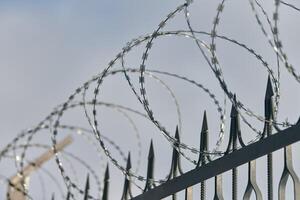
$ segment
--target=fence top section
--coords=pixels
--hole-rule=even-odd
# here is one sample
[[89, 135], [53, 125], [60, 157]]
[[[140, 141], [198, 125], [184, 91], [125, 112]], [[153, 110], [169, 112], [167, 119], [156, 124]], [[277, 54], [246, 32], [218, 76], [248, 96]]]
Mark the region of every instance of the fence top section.
[[300, 125], [299, 123], [289, 128], [288, 128], [266, 138], [237, 150], [207, 164], [199, 167], [184, 174], [180, 176], [166, 182], [145, 193], [133, 198], [132, 200], [146, 200], [161, 199], [171, 195], [210, 178], [246, 163], [250, 161], [258, 158], [280, 149], [283, 148], [300, 140]]

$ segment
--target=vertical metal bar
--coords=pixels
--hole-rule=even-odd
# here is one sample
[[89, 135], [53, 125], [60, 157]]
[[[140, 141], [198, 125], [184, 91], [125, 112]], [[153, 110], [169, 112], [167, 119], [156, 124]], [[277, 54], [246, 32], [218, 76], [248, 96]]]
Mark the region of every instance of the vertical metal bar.
[[267, 157], [267, 165], [268, 187], [268, 200], [273, 200], [273, 158], [272, 154], [268, 154]]
[[215, 177], [215, 192], [213, 200], [224, 200], [222, 192], [222, 176], [221, 174], [216, 176]]
[[[178, 150], [177, 151], [176, 147], [179, 147], [180, 139], [178, 127], [177, 125], [175, 133], [175, 138], [178, 143], [175, 144], [175, 147], [173, 147], [172, 158], [170, 172], [168, 176], [168, 180], [169, 180], [176, 177], [179, 170], [179, 173], [182, 173], [180, 165], [180, 156]], [[177, 199], [176, 194], [175, 192], [172, 196], [172, 200], [176, 200]]]
[[206, 198], [206, 182], [204, 181], [200, 183], [200, 189], [201, 195], [200, 199], [203, 200], [207, 199]]
[[[268, 188], [267, 186], [268, 190], [267, 188], [268, 194], [268, 200], [273, 200], [273, 157], [272, 153], [271, 153], [267, 155], [267, 180]], [[270, 136], [272, 131], [271, 122], [269, 122], [267, 126], [267, 137], [269, 137]]]
[[278, 192], [278, 196], [279, 200], [285, 200], [286, 191], [286, 187], [289, 176], [291, 177], [293, 181], [294, 191], [294, 199], [296, 200], [300, 200], [300, 182], [298, 177], [295, 171], [294, 170], [292, 160], [292, 147], [291, 145], [284, 147], [284, 168], [279, 184]]
[[250, 200], [251, 195], [253, 191], [254, 191], [256, 198], [256, 200], [262, 200], [262, 194], [256, 182], [256, 160], [255, 160], [248, 162], [248, 182], [245, 193], [244, 192], [243, 200]]
[[237, 184], [237, 175], [238, 173], [237, 168], [233, 168], [232, 173], [232, 198], [233, 200], [237, 200], [237, 187], [238, 189]]
[[[205, 110], [203, 117], [202, 127], [201, 131], [200, 140], [200, 152], [198, 161], [197, 166], [198, 167], [206, 164], [207, 162], [208, 157], [207, 156], [205, 153], [208, 149], [208, 126], [206, 112]], [[206, 181], [202, 181], [200, 184], [200, 200], [205, 200], [206, 198]]]
[[[238, 111], [236, 105], [236, 97], [234, 94], [234, 102], [232, 105], [230, 117], [231, 117], [230, 132], [230, 140], [227, 151], [231, 149], [233, 152], [237, 150], [238, 134], [239, 128], [238, 115]], [[233, 168], [232, 171], [232, 200], [237, 200], [238, 188], [238, 170], [237, 168]]]
[[[270, 77], [268, 77], [267, 87], [265, 97], [265, 121], [266, 119], [265, 126], [266, 136], [269, 137], [272, 133], [272, 124], [274, 108], [273, 103], [273, 98], [274, 94]], [[271, 153], [267, 155], [267, 182], [268, 200], [273, 200], [273, 158], [272, 153]]]

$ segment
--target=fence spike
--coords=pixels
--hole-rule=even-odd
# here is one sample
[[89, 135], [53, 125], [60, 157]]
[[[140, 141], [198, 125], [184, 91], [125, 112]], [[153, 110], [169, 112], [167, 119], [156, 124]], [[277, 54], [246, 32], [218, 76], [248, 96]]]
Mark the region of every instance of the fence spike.
[[265, 98], [265, 119], [268, 121], [272, 119], [273, 117], [274, 108], [273, 103], [273, 98], [274, 94], [272, 85], [271, 80], [269, 75], [268, 79], [266, 91]]
[[256, 180], [256, 160], [255, 160], [248, 162], [248, 182], [243, 198], [243, 200], [250, 200], [252, 192], [254, 191], [256, 198], [256, 200], [263, 200], [262, 194], [261, 191], [258, 186]]
[[175, 133], [175, 138], [178, 143], [175, 144], [175, 147], [173, 147], [172, 158], [170, 171], [168, 176], [168, 180], [169, 180], [177, 176], [179, 170], [180, 175], [182, 172], [180, 164], [180, 156], [177, 149], [175, 148], [178, 147], [179, 147], [180, 139], [178, 127], [177, 125]]
[[[204, 112], [202, 126], [202, 128], [200, 136], [200, 151], [197, 166], [195, 167], [198, 167], [202, 165], [206, 164], [207, 155], [203, 152], [206, 152], [208, 148], [208, 128], [206, 112], [205, 110]], [[201, 195], [200, 199], [203, 200], [205, 199], [206, 195], [206, 182], [204, 181], [200, 183], [200, 195]]]
[[51, 200], [55, 200], [55, 194], [53, 192], [52, 195]]
[[[238, 114], [237, 108], [236, 95], [234, 95], [234, 101], [232, 105], [231, 110], [230, 117], [231, 117], [229, 142], [227, 147], [226, 154], [230, 153], [230, 151], [236, 151], [237, 149], [238, 135], [240, 131], [239, 123], [238, 118], [239, 117]], [[238, 172], [237, 168], [233, 168], [232, 171], [232, 198], [233, 200], [237, 200], [237, 191], [238, 193], [237, 180]]]
[[104, 186], [102, 200], [108, 200], [109, 184], [110, 175], [109, 174], [109, 165], [108, 163], [106, 169], [105, 173], [104, 182]]
[[202, 127], [202, 132], [208, 131], [208, 127], [207, 120], [206, 110], [205, 109], [204, 113]]
[[238, 115], [238, 111], [237, 108], [238, 110], [237, 105], [236, 94], [234, 94], [233, 101], [231, 109], [230, 117], [233, 118], [237, 116]]
[[271, 120], [272, 120], [274, 116], [273, 115], [274, 111], [273, 98], [274, 94], [270, 77], [268, 77], [267, 88], [266, 87], [265, 104], [265, 127], [266, 125], [264, 132], [268, 132], [268, 130], [266, 130], [268, 125], [272, 125]]
[[130, 170], [132, 166], [131, 163], [131, 156], [129, 151], [127, 159], [126, 170]]
[[[123, 194], [122, 195], [121, 200], [128, 200], [130, 196], [131, 199], [132, 197], [131, 190], [130, 181], [130, 177], [126, 175], [125, 178], [123, 190]], [[128, 154], [126, 169], [128, 171], [130, 170], [132, 166], [131, 165], [131, 160], [130, 151]]]
[[[269, 75], [268, 79], [265, 97], [265, 120], [264, 128], [262, 136], [262, 138], [270, 136], [272, 133], [272, 122], [274, 115], [274, 111], [273, 98], [274, 94], [271, 79]], [[272, 153], [271, 153], [267, 155], [267, 182], [268, 200], [273, 200], [273, 158]]]
[[[175, 143], [173, 149], [172, 154], [172, 158], [170, 170], [167, 180], [169, 180], [176, 177], [179, 171], [180, 174], [182, 174], [182, 172], [180, 164], [180, 156], [178, 151], [179, 150], [175, 149], [179, 147], [180, 139], [179, 133], [178, 126], [176, 126], [175, 137], [177, 143]], [[172, 196], [172, 200], [176, 200], [176, 194], [173, 194]]]
[[[175, 137], [175, 139], [179, 142], [180, 142], [180, 138], [178, 126], [176, 126]], [[176, 146], [179, 146], [177, 143]]]
[[86, 182], [84, 194], [84, 198], [82, 199], [87, 200], [88, 200], [90, 185], [89, 179], [89, 175], [88, 173], [86, 180]]
[[205, 153], [208, 149], [208, 126], [206, 112], [205, 110], [204, 112], [202, 126], [202, 128], [200, 136], [200, 151], [197, 166], [198, 167], [206, 163], [207, 159], [207, 157]]
[[145, 192], [151, 189], [155, 186], [153, 182], [154, 165], [154, 159], [155, 157], [153, 145], [153, 140], [151, 139], [150, 147], [149, 149], [148, 160], [147, 173], [147, 177], [146, 184], [144, 189], [144, 193]]
[[[205, 153], [208, 149], [208, 126], [206, 112], [205, 110], [204, 112], [202, 126], [200, 138], [200, 151], [197, 166], [195, 167], [198, 167], [206, 164], [208, 159], [208, 157]], [[206, 198], [206, 181], [204, 181], [200, 183], [200, 198], [201, 200], [205, 200]]]
[[151, 139], [149, 151], [148, 156], [148, 160], [149, 160], [153, 159], [155, 155], [154, 154], [153, 141], [152, 139]]
[[292, 147], [291, 145], [284, 147], [284, 167], [281, 178], [280, 179], [278, 191], [278, 199], [281, 200], [285, 200], [286, 187], [288, 179], [290, 176], [292, 178], [294, 189], [294, 199], [298, 200], [299, 198], [300, 200], [300, 182], [298, 177], [293, 167], [292, 158]]
[[268, 76], [267, 87], [266, 89], [265, 100], [270, 100], [274, 95], [273, 87], [272, 86], [272, 82], [270, 76]]
[[238, 112], [236, 106], [236, 95], [234, 95], [234, 102], [232, 104], [230, 116], [231, 117], [230, 128], [230, 132], [228, 145], [225, 153], [227, 154], [231, 152], [229, 151], [235, 151], [237, 149], [237, 145], [238, 133], [237, 134], [239, 128], [239, 124], [237, 122]]

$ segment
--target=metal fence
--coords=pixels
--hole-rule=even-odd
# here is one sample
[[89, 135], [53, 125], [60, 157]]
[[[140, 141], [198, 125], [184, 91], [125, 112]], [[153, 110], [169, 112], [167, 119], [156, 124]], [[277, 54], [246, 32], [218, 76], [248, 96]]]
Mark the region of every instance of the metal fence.
[[[274, 110], [273, 105], [273, 89], [269, 78], [265, 99], [265, 122], [262, 134], [259, 140], [248, 145], [244, 143], [242, 131], [240, 127], [239, 113], [234, 102], [232, 106], [231, 115], [229, 143], [224, 154], [217, 159], [212, 159], [208, 151], [208, 124], [205, 112], [204, 114], [200, 139], [200, 152], [198, 161], [195, 168], [183, 174], [181, 167], [180, 154], [175, 147], [173, 148], [171, 165], [167, 181], [159, 185], [155, 185], [154, 181], [154, 149], [152, 141], [151, 142], [148, 156], [147, 179], [144, 188], [143, 193], [137, 196], [133, 197], [131, 191], [131, 183], [130, 178], [126, 176], [124, 182], [124, 187], [121, 199], [146, 200], [162, 199], [171, 196], [173, 200], [177, 199], [176, 192], [185, 191], [185, 199], [189, 200], [193, 199], [193, 186], [200, 183], [200, 197], [196, 197], [196, 199], [206, 200], [206, 180], [214, 178], [214, 200], [223, 200], [222, 183], [222, 174], [230, 170], [232, 174], [231, 186], [232, 184], [232, 200], [238, 200], [237, 192], [243, 188], [238, 188], [238, 167], [244, 164], [248, 163], [248, 173], [242, 177], [248, 176], [248, 182], [243, 195], [243, 200], [249, 200], [253, 193], [258, 200], [263, 199], [262, 191], [257, 184], [256, 173], [256, 159], [267, 155], [267, 174], [265, 175], [267, 178], [267, 199], [270, 200], [274, 199], [274, 193], [278, 191], [278, 200], [286, 200], [286, 190], [288, 178], [293, 180], [294, 200], [300, 200], [300, 184], [299, 179], [293, 167], [292, 150], [292, 144], [300, 140], [300, 120], [294, 125], [282, 131], [272, 122]], [[276, 174], [276, 176], [281, 176], [279, 184], [274, 184], [273, 175], [273, 161], [272, 152], [283, 148], [284, 156], [283, 155], [284, 164], [282, 174]], [[104, 186], [102, 200], [108, 200], [109, 180], [109, 170], [107, 166], [104, 181]], [[87, 178], [84, 197], [84, 200], [89, 199], [89, 178]], [[176, 145], [179, 146], [180, 142], [179, 134], [177, 129], [175, 135], [177, 141]], [[126, 171], [131, 169], [131, 160], [129, 154]], [[69, 194], [66, 199], [71, 199]], [[272, 133], [273, 128], [275, 133]]]

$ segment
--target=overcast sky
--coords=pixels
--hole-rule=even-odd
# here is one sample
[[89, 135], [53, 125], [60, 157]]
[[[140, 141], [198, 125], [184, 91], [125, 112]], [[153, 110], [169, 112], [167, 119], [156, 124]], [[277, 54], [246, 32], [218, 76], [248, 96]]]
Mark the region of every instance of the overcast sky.
[[[1, 132], [0, 148], [4, 147], [21, 131], [36, 125], [50, 113], [55, 106], [65, 102], [71, 93], [94, 75], [100, 73], [129, 40], [154, 31], [167, 14], [184, 2], [179, 0], [161, 1], [157, 0], [147, 1], [134, 0], [70, 1], [17, 1], [0, 1], [0, 89], [1, 99], [0, 110]], [[263, 115], [263, 103], [268, 74], [266, 70], [256, 58], [244, 49], [225, 41], [217, 39], [217, 54], [224, 73], [224, 77], [229, 87], [245, 105], [259, 115]], [[204, 85], [214, 93], [219, 101], [223, 102], [224, 95], [217, 81], [193, 41], [183, 37], [170, 36], [155, 40], [147, 62], [147, 69], [154, 69], [176, 73], [194, 80]], [[207, 110], [210, 133], [210, 149], [214, 147], [218, 136], [219, 116], [215, 106], [203, 91], [182, 81], [160, 75], [170, 87], [178, 98], [182, 116], [182, 128], [181, 135], [183, 142], [198, 148], [203, 111]], [[218, 29], [218, 34], [233, 38], [252, 48], [266, 60], [276, 72], [276, 57], [258, 26], [248, 1], [231, 0], [227, 2]], [[138, 173], [145, 176], [147, 154], [150, 138], [154, 140], [156, 156], [156, 178], [161, 179], [168, 173], [171, 156], [171, 147], [154, 125], [141, 117], [129, 113], [141, 134], [142, 152], [141, 168]], [[132, 154], [133, 168], [137, 167], [138, 157], [137, 139], [127, 119], [119, 113], [108, 108], [99, 107], [99, 119], [104, 135], [115, 141], [126, 155], [129, 150]], [[172, 135], [178, 123], [176, 109], [170, 96], [163, 87], [151, 78], [146, 78], [146, 86], [149, 96], [149, 101], [155, 115]], [[299, 49], [299, 13], [281, 5], [279, 30], [284, 49], [299, 75], [300, 70]], [[293, 123], [297, 120], [300, 114], [300, 99], [299, 84], [281, 65], [281, 97], [278, 121], [288, 120]], [[99, 100], [127, 106], [145, 113], [130, 89], [123, 75], [119, 74], [105, 79]], [[219, 1], [197, 0], [191, 7], [191, 21], [195, 30], [210, 32]], [[74, 134], [75, 141], [68, 150], [89, 163], [102, 180], [107, 159], [99, 160], [90, 145]], [[82, 108], [77, 108], [64, 115], [62, 124], [89, 127]], [[110, 163], [112, 177], [111, 184], [111, 199], [119, 199], [121, 194], [123, 178], [118, 170]], [[145, 43], [124, 58], [127, 67], [136, 68], [140, 66]], [[182, 12], [170, 21], [164, 30], [188, 30]], [[15, 172], [14, 163], [5, 159], [0, 162], [0, 174], [10, 178]], [[43, 192], [37, 175], [34, 174], [30, 194], [36, 199], [41, 199]], [[74, 165], [78, 174], [78, 185], [83, 188], [87, 170], [74, 160]], [[53, 191], [59, 196], [59, 190], [51, 179], [41, 172], [40, 174], [47, 184], [47, 199]], [[32, 142], [51, 145], [50, 134], [45, 130]], [[265, 159], [261, 159], [258, 165], [260, 175], [264, 176], [259, 183], [260, 188], [265, 191]], [[57, 178], [59, 183], [64, 186], [55, 163], [51, 162], [44, 168], [51, 171]], [[273, 0], [262, 3], [272, 20], [274, 8]], [[275, 169], [277, 175], [275, 179], [276, 187], [282, 168], [282, 163], [278, 160]], [[248, 140], [256, 136], [243, 124], [245, 140]], [[238, 193], [241, 198], [245, 189], [246, 179], [242, 179]], [[125, 163], [110, 144], [108, 147], [124, 167]], [[225, 199], [231, 198], [229, 185], [225, 184], [224, 195]], [[31, 159], [45, 150], [29, 150]], [[134, 86], [139, 87], [137, 74], [131, 74]], [[250, 118], [255, 127], [262, 130], [262, 124]], [[211, 39], [203, 34], [198, 37], [209, 44]], [[6, 190], [6, 185], [2, 184], [0, 188], [1, 200]], [[294, 160], [295, 168], [300, 173], [300, 160]], [[229, 130], [229, 114], [227, 110], [226, 134]], [[67, 173], [71, 175], [72, 166], [66, 165]], [[185, 170], [191, 169], [191, 164], [183, 164]], [[298, 6], [300, 5], [296, 0], [288, 1]], [[281, 159], [282, 151], [275, 154]], [[264, 25], [268, 28], [266, 20], [262, 17]], [[229, 183], [229, 175], [223, 182]], [[214, 192], [210, 184], [209, 194]], [[231, 108], [228, 100], [226, 110]], [[89, 89], [91, 95], [95, 85]], [[120, 62], [115, 68], [120, 70]], [[228, 139], [225, 136], [224, 147]], [[182, 163], [189, 163], [184, 158]], [[97, 195], [94, 188], [92, 194]], [[80, 95], [76, 100], [82, 100]], [[196, 155], [190, 155], [194, 160]], [[241, 170], [245, 172], [245, 165]], [[72, 134], [67, 131], [63, 134]], [[91, 183], [96, 184], [93, 178]]]

